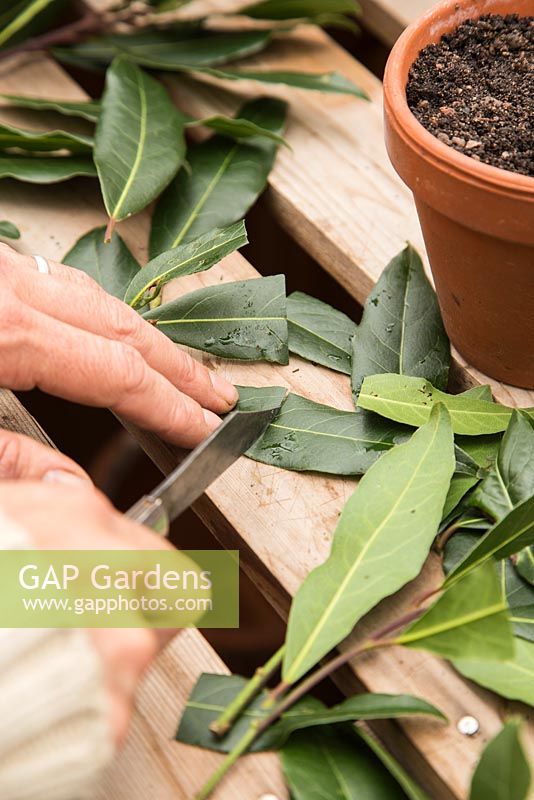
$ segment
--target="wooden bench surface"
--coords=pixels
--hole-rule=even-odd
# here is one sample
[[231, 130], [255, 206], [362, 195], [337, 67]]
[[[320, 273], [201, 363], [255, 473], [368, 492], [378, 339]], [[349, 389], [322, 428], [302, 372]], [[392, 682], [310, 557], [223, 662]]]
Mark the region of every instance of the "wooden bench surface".
[[[360, 301], [364, 300], [386, 262], [408, 238], [423, 247], [410, 196], [389, 167], [382, 143], [379, 82], [320, 32], [302, 29], [294, 42], [278, 45], [273, 56], [257, 58], [255, 63], [288, 68], [337, 69], [366, 87], [374, 101], [368, 104], [346, 98], [293, 92], [288, 136], [294, 153], [281, 153], [270, 182], [270, 200], [280, 222], [343, 285]], [[240, 547], [243, 565], [282, 614], [308, 571], [325, 559], [338, 515], [356, 481], [292, 473], [243, 459], [214, 484], [195, 509], [226, 547]], [[440, 707], [452, 721], [449, 727], [427, 722], [411, 722], [402, 726], [407, 737], [393, 736], [390, 728], [382, 731], [390, 746], [428, 786], [433, 798], [467, 797], [467, 783], [483, 744], [496, 733], [510, 705], [466, 683], [444, 662], [425, 654], [401, 651], [378, 654], [354, 666], [358, 680], [372, 691], [411, 692], [423, 696]], [[10, 183], [4, 215], [21, 226], [23, 234], [21, 248], [59, 259], [81, 234], [105, 220], [96, 185], [86, 181], [49, 188]], [[254, 385], [284, 385], [315, 400], [343, 408], [352, 408], [348, 379], [294, 358], [289, 368], [229, 363], [204, 355], [202, 359], [238, 382]], [[32, 56], [16, 71], [5, 63], [0, 70], [0, 90], [8, 92], [22, 91], [75, 99], [84, 95], [56, 65]], [[211, 282], [251, 277], [256, 274], [243, 258], [236, 254], [211, 271], [167, 287], [166, 298]], [[237, 102], [235, 91], [221, 103], [209, 86], [195, 95], [185, 79], [179, 96], [195, 111], [226, 107]], [[144, 258], [148, 220], [144, 214], [120, 229], [138, 256]], [[509, 404], [534, 405], [532, 394], [494, 383], [494, 394]], [[471, 740], [456, 732], [455, 722], [468, 712], [479, 718], [482, 734]], [[172, 467], [172, 452], [153, 437], [140, 436], [146, 447], [165, 469]], [[459, 366], [459, 381], [468, 385], [487, 380], [471, 368]], [[407, 602], [413, 588], [385, 604], [390, 614]], [[352, 689], [354, 679], [345, 677], [346, 689]], [[427, 577], [436, 567], [430, 563]]]

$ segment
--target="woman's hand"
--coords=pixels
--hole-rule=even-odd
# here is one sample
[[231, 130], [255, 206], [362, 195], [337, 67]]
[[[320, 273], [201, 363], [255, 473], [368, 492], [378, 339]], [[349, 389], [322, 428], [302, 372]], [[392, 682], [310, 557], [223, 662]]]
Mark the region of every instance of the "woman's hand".
[[[0, 507], [3, 513], [16, 522], [29, 536], [31, 546], [40, 549], [74, 550], [79, 549], [117, 550], [124, 549], [173, 549], [166, 540], [131, 521], [115, 510], [105, 497], [82, 477], [76, 482], [74, 478], [70, 485], [51, 482], [38, 482], [30, 480], [0, 481]], [[144, 670], [176, 631], [143, 628], [121, 629], [100, 628], [87, 630], [100, 657], [109, 700], [109, 717], [113, 739], [119, 744], [125, 736], [131, 716], [136, 688]], [[68, 459], [61, 466], [68, 467]], [[45, 451], [44, 446], [35, 445]]]
[[114, 412], [178, 445], [193, 448], [221, 423], [217, 415], [229, 411], [238, 399], [237, 391], [228, 381], [208, 370], [186, 354], [124, 303], [108, 294], [83, 272], [50, 261], [51, 275], [38, 273], [33, 257], [19, 255], [7, 245], [0, 245], [0, 385], [15, 390], [25, 390], [37, 387], [48, 393], [83, 404], [111, 408]]

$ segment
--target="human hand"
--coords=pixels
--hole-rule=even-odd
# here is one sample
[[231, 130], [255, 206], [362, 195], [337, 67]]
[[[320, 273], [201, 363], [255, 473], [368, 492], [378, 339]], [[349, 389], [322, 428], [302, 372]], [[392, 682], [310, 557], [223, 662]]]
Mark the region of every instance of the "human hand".
[[[103, 495], [96, 490], [88, 480], [81, 477], [76, 481], [74, 477], [68, 486], [60, 483], [28, 480], [0, 481], [0, 509], [25, 530], [34, 548], [67, 550], [86, 549], [111, 550], [130, 549], [173, 549], [166, 540], [131, 521], [116, 511]], [[123, 740], [129, 725], [137, 686], [144, 671], [175, 631], [144, 628], [118, 629], [100, 628], [87, 631], [101, 660], [108, 701], [110, 728], [117, 745]]]
[[0, 245], [0, 385], [15, 390], [25, 390], [37, 387], [48, 393], [83, 404], [111, 408], [114, 412], [180, 446], [193, 448], [220, 424], [219, 414], [229, 411], [239, 399], [235, 387], [194, 360], [127, 305], [109, 295], [85, 273], [50, 261], [51, 275], [38, 273], [33, 257], [19, 255], [7, 245]]

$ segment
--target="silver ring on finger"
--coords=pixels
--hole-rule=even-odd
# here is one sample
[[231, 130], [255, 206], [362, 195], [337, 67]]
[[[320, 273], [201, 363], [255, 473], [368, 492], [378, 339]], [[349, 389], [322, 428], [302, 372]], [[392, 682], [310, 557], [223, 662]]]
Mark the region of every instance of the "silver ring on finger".
[[48, 261], [43, 257], [39, 255], [32, 255], [36, 263], [39, 273], [46, 274], [51, 274], [51, 269]]

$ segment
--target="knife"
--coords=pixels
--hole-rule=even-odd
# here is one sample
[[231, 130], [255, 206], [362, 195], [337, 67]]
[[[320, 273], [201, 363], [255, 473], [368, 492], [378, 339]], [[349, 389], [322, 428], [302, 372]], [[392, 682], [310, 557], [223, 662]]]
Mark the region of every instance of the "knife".
[[170, 523], [200, 497], [206, 488], [251, 447], [254, 442], [261, 436], [280, 411], [280, 406], [260, 411], [234, 411], [227, 415], [223, 423], [195, 449], [187, 455], [180, 465], [150, 494], [143, 496], [125, 515], [163, 535], [167, 535]]

